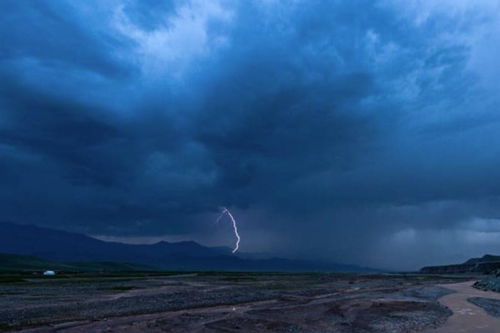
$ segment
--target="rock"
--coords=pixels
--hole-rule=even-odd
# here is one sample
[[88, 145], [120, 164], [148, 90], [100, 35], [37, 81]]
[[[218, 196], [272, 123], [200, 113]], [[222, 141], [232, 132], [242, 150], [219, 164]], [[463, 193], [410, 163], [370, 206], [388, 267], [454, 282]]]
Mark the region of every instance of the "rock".
[[489, 275], [483, 279], [479, 281], [477, 281], [474, 285], [475, 288], [483, 290], [488, 290], [493, 291], [500, 292], [500, 269], [498, 269], [494, 271]]

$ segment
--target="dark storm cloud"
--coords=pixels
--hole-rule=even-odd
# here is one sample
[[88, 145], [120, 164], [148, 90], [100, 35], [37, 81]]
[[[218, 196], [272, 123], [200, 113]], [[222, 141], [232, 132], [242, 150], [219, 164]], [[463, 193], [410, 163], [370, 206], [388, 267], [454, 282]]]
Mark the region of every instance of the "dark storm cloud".
[[[459, 238], [468, 254], [475, 252], [486, 222], [490, 226], [500, 215], [496, 204], [500, 189], [497, 172], [499, 149], [494, 146], [498, 132], [497, 99], [490, 92], [495, 86], [478, 64], [484, 58], [485, 32], [494, 21], [488, 14], [489, 8], [444, 4], [450, 8], [421, 4], [403, 5], [389, 1], [256, 1], [240, 2], [90, 1], [85, 3], [8, 1], [1, 2], [0, 55], [0, 205], [3, 219], [21, 223], [35, 223], [97, 234], [118, 235], [161, 235], [186, 234], [202, 239], [211, 226], [208, 222], [221, 204], [232, 207], [243, 221], [246, 249], [304, 256], [320, 255], [328, 259], [397, 267], [411, 267], [420, 263], [416, 256], [441, 241], [448, 246]], [[409, 243], [406, 257], [389, 258], [390, 249], [399, 249]], [[442, 255], [426, 252], [424, 256], [444, 260]], [[461, 257], [455, 253], [446, 259]]]
[[62, 3], [55, 5], [45, 1], [37, 2], [4, 1], [0, 6], [2, 13], [2, 22], [3, 28], [0, 32], [0, 53], [3, 59], [23, 59], [33, 57], [37, 60], [54, 66], [66, 64], [71, 67], [75, 66], [94, 71], [108, 76], [125, 74], [123, 66], [109, 57], [107, 53], [119, 46], [121, 42], [119, 39], [104, 35], [100, 32], [88, 27], [84, 21], [78, 21], [78, 17], [71, 7]]
[[140, 1], [124, 2], [124, 11], [133, 23], [147, 30], [155, 30], [160, 26], [164, 26], [168, 27], [169, 25], [167, 20], [165, 20], [166, 15], [172, 15], [177, 10], [173, 1], [153, 0], [149, 0], [145, 1]]

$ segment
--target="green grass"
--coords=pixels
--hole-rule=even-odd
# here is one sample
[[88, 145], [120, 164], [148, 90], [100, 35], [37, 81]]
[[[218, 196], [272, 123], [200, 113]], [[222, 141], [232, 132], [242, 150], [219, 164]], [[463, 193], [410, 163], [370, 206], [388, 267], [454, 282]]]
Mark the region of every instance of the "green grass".
[[62, 272], [98, 272], [102, 273], [109, 272], [141, 272], [156, 271], [158, 270], [154, 267], [146, 265], [114, 262], [72, 262], [64, 263], [51, 261], [32, 256], [0, 253], [0, 272], [36, 272], [40, 273], [46, 270], [53, 270], [59, 273], [56, 277]]
[[25, 282], [24, 277], [20, 275], [0, 275], [0, 284], [18, 283]]
[[23, 255], [7, 254], [0, 254], [0, 271], [6, 272], [11, 271], [36, 271], [52, 269], [53, 270], [64, 270], [70, 268], [70, 266], [63, 264], [59, 263], [55, 263], [47, 260], [42, 259], [32, 256]]

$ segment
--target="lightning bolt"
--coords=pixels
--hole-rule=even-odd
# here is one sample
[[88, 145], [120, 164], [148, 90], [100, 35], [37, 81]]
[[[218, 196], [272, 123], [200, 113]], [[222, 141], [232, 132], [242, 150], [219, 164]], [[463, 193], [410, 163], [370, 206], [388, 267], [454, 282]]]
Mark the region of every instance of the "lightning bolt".
[[236, 221], [231, 213], [226, 207], [222, 207], [221, 209], [221, 213], [217, 219], [216, 222], [217, 223], [221, 220], [224, 215], [227, 215], [230, 219], [231, 220], [235, 236], [237, 240], [234, 248], [231, 253], [235, 253], [237, 252], [239, 248], [239, 244], [241, 239], [238, 230]]

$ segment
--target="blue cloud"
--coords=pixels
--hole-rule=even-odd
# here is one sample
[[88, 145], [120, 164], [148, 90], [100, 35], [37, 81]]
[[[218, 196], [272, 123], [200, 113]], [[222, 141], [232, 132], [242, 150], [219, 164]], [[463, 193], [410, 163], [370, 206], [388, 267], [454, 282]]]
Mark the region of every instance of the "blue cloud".
[[[500, 184], [496, 179], [498, 118], [498, 99], [491, 93], [496, 87], [476, 60], [484, 58], [487, 27], [495, 27], [495, 21], [483, 19], [498, 14], [482, 7], [418, 8], [386, 1], [258, 1], [242, 2], [166, 1], [88, 2], [49, 1], [25, 2], [6, 0], [0, 4], [2, 27], [0, 31], [0, 166], [0, 206], [4, 218], [21, 223], [36, 223], [101, 234], [163, 234], [186, 233], [199, 236], [209, 228], [205, 221], [222, 205], [234, 207], [243, 216], [259, 218], [246, 226], [248, 234], [269, 234], [271, 251], [287, 250], [302, 256], [325, 253], [325, 257], [375, 265], [382, 260], [363, 256], [378, 246], [378, 238], [409, 229], [452, 229], [473, 218], [499, 218], [493, 204], [500, 193]], [[319, 245], [316, 249], [293, 240], [309, 237]], [[354, 239], [363, 240], [355, 251], [347, 245]], [[244, 246], [253, 251], [259, 242], [249, 240]]]

